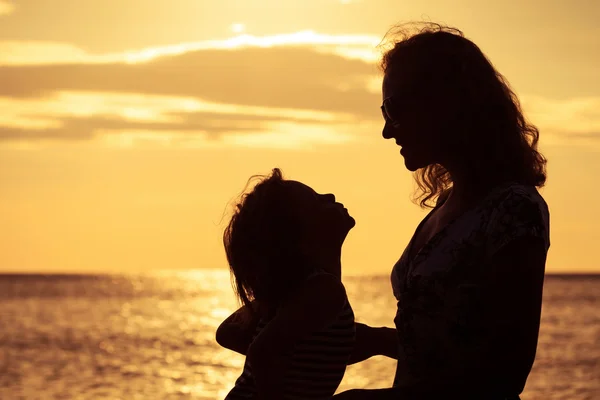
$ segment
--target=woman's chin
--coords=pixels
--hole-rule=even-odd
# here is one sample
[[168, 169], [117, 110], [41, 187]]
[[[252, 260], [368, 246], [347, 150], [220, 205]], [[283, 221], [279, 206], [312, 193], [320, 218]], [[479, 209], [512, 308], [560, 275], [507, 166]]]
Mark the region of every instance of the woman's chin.
[[404, 160], [405, 166], [409, 171], [414, 172], [418, 170], [420, 168], [417, 163], [415, 163], [409, 158], [404, 157]]
[[403, 154], [405, 167], [409, 170], [409, 171], [414, 172], [429, 165], [429, 164], [413, 157]]

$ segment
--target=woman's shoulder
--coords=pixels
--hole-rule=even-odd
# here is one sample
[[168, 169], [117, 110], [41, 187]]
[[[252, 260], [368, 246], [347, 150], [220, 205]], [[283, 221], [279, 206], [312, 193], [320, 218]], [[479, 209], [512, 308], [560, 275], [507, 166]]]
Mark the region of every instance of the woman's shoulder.
[[526, 211], [549, 215], [548, 205], [543, 197], [535, 186], [518, 183], [508, 183], [497, 188], [491, 197], [488, 206], [494, 211], [501, 213], [520, 211], [521, 212]]
[[505, 243], [520, 236], [536, 236], [544, 239], [549, 248], [549, 211], [547, 203], [535, 186], [516, 183], [511, 183], [500, 187], [488, 201], [486, 216], [487, 233], [493, 237], [497, 237], [499, 242]]
[[543, 201], [543, 198], [539, 192], [537, 186], [513, 182], [511, 182], [501, 186], [500, 185], [501, 191], [504, 195], [523, 196], [521, 197], [531, 198]]

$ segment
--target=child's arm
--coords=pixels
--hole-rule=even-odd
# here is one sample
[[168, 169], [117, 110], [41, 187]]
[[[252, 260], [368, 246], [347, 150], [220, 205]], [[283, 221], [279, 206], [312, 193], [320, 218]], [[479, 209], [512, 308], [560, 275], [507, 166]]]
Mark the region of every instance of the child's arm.
[[394, 359], [398, 359], [398, 338], [396, 329], [385, 327], [372, 327], [362, 323], [356, 322], [356, 338], [355, 347], [349, 361], [349, 365], [363, 361], [373, 356], [380, 355], [386, 356]]
[[275, 316], [250, 345], [247, 358], [250, 364], [261, 400], [279, 400], [283, 398], [283, 379], [289, 363], [294, 344], [300, 339], [329, 325], [337, 316], [342, 309], [347, 299], [344, 287], [338, 278], [327, 274], [315, 276], [307, 281], [282, 304]]
[[216, 332], [216, 340], [221, 346], [244, 355], [246, 355], [254, 333], [259, 320], [258, 311], [252, 312], [247, 306], [243, 306], [236, 311], [220, 324]]

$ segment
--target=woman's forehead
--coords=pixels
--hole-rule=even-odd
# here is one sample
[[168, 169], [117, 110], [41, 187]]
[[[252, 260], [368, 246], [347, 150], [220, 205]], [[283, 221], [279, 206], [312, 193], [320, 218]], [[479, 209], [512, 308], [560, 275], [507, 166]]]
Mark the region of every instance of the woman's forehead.
[[397, 74], [392, 75], [389, 73], [385, 73], [382, 83], [382, 92], [384, 96], [384, 99], [393, 95], [398, 91], [398, 86], [400, 86], [401, 78], [400, 80]]
[[407, 85], [411, 81], [417, 78], [416, 74], [410, 72], [407, 68], [401, 67], [396, 67], [395, 71], [387, 71], [384, 75], [382, 82], [382, 86], [387, 90], [391, 90], [395, 87], [402, 87]]

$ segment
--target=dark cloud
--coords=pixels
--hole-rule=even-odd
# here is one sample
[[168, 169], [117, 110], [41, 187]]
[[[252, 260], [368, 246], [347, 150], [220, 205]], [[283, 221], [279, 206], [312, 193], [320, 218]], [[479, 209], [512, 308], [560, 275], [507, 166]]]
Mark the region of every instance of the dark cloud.
[[92, 138], [94, 135], [94, 131], [89, 129], [87, 130], [77, 130], [69, 129], [68, 124], [57, 128], [26, 128], [0, 125], [0, 141], [17, 140], [41, 140], [45, 139], [60, 140], [84, 140]]
[[[344, 90], [339, 86], [367, 79], [378, 72], [374, 65], [358, 60], [350, 60], [337, 55], [321, 53], [307, 47], [276, 47], [272, 48], [248, 48], [233, 50], [208, 50], [188, 52], [180, 55], [160, 57], [149, 62], [133, 64], [83, 64], [16, 66], [0, 66], [0, 97], [27, 99], [49, 98], [59, 91], [122, 93], [192, 97], [206, 101], [249, 106], [272, 107], [347, 113], [362, 119], [378, 118], [379, 97], [360, 86]], [[48, 129], [0, 126], [0, 140], [23, 139], [85, 139], [93, 137], [99, 130], [116, 132], [126, 129], [191, 132], [203, 131], [215, 135], [227, 131], [244, 131], [260, 129], [268, 121], [279, 121], [325, 123], [318, 120], [296, 119], [289, 116], [275, 116], [267, 117], [260, 115], [209, 113], [188, 113], [183, 111], [170, 115], [178, 117], [177, 122], [138, 122], [107, 115], [83, 117], [56, 118], [62, 126]]]
[[277, 116], [267, 116], [243, 114], [225, 114], [209, 112], [198, 112], [196, 113], [172, 113], [166, 114], [175, 117], [173, 121], [165, 122], [154, 122], [129, 120], [109, 115], [100, 115], [89, 117], [68, 117], [59, 119], [60, 126], [47, 128], [24, 128], [0, 125], [0, 141], [7, 140], [31, 140], [42, 139], [65, 140], [79, 140], [93, 138], [98, 132], [109, 133], [118, 133], [124, 130], [140, 130], [151, 131], [155, 133], [170, 132], [190, 133], [205, 132], [214, 137], [224, 132], [234, 132], [255, 131], [261, 129], [269, 122], [282, 121], [301, 123], [330, 123], [319, 120], [309, 119], [286, 118]]
[[249, 48], [233, 50], [211, 50], [195, 51], [179, 55], [161, 57], [150, 62], [134, 64], [82, 64], [26, 66], [0, 66], [0, 97], [43, 97], [62, 90], [80, 91], [134, 93], [157, 95], [190, 96], [216, 102], [269, 107], [280, 107], [345, 112], [364, 117], [372, 117], [376, 115], [379, 96], [359, 87], [346, 90], [338, 88], [340, 84], [355, 82], [357, 78], [366, 78], [378, 72], [374, 65], [358, 60], [352, 60], [331, 54], [321, 53], [306, 47], [276, 47], [272, 48]]

